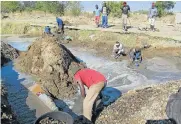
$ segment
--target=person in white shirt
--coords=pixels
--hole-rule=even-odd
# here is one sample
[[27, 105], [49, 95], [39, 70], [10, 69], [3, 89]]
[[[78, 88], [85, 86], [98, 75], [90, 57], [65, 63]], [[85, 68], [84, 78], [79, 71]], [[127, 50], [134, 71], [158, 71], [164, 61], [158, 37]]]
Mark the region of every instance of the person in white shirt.
[[114, 46], [113, 48], [113, 52], [114, 58], [117, 58], [122, 55], [126, 55], [125, 54], [124, 48], [122, 43], [121, 45], [121, 43], [117, 41]]

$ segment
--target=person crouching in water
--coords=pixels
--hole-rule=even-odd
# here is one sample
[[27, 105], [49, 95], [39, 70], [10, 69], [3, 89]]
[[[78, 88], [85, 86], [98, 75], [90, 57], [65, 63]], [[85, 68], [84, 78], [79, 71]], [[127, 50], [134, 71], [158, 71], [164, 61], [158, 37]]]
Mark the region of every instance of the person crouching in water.
[[44, 35], [49, 36], [54, 36], [51, 32], [51, 28], [48, 26], [46, 26], [44, 30]]
[[[83, 103], [83, 115], [88, 119], [91, 121], [92, 119], [92, 112], [93, 106], [97, 98], [105, 86], [106, 86], [107, 82], [107, 81], [104, 75], [97, 71], [92, 69], [87, 68], [81, 69], [77, 68], [79, 67], [73, 67], [75, 68], [71, 69], [71, 72], [74, 77], [74, 84], [78, 85], [80, 89], [82, 97], [84, 98]], [[85, 85], [88, 89], [88, 91], [86, 93], [84, 87]]]
[[119, 56], [124, 55], [125, 55], [125, 53], [123, 45], [119, 42], [117, 41], [114, 46], [113, 49], [113, 54], [115, 59], [117, 59]]
[[134, 62], [136, 66], [139, 66], [139, 64], [137, 64], [142, 62], [142, 58], [141, 49], [139, 48], [133, 48], [132, 50], [131, 48], [129, 55], [132, 62], [133, 64]]
[[96, 5], [95, 8], [96, 8], [94, 12], [95, 14], [95, 22], [97, 27], [99, 27], [100, 18], [100, 14], [101, 12], [98, 7], [98, 5]]

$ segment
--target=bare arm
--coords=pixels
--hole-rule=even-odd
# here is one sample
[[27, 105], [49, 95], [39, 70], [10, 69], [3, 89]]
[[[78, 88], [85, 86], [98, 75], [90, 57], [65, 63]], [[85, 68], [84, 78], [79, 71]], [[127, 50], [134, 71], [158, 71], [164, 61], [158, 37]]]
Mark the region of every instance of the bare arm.
[[83, 84], [82, 81], [78, 80], [77, 82], [79, 87], [80, 87], [81, 94], [84, 99], [86, 95], [85, 94], [85, 89]]

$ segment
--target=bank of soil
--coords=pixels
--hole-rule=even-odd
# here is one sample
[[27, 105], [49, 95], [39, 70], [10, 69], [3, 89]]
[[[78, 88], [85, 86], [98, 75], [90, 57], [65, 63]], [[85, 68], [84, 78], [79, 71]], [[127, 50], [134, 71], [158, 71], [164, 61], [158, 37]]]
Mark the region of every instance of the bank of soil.
[[[66, 35], [73, 37], [73, 41], [69, 42], [70, 45], [74, 46], [78, 46], [82, 48], [82, 47], [87, 49], [88, 50], [93, 49], [97, 50], [96, 55], [101, 56], [108, 57], [106, 58], [112, 59], [111, 54], [112, 56], [113, 46], [117, 40], [118, 41], [124, 45], [126, 53], [128, 53], [131, 48], [138, 47], [142, 47], [145, 45], [151, 45], [151, 47], [142, 51], [143, 56], [143, 60], [144, 59], [152, 58], [156, 56], [163, 57], [167, 57], [171, 56], [180, 57], [181, 55], [181, 43], [177, 42], [179, 41], [174, 41], [170, 39], [161, 38], [153, 37], [145, 35], [139, 34], [121, 34], [108, 32], [96, 31], [84, 31], [76, 30], [78, 31], [72, 30], [66, 30]], [[126, 57], [121, 57], [121, 59], [129, 59], [127, 55]]]
[[155, 85], [148, 87], [142, 89], [132, 90], [125, 94], [112, 104], [103, 110], [100, 115], [96, 120], [96, 124], [122, 124], [120, 123], [129, 124], [145, 124], [147, 120], [157, 120], [168, 119], [168, 118], [166, 114], [166, 106], [170, 95], [173, 94], [177, 93], [179, 89], [181, 86], [181, 80], [177, 80], [179, 81], [171, 81], [164, 84]]
[[0, 92], [1, 96], [1, 123], [6, 124], [19, 124], [17, 120], [16, 116], [12, 110], [7, 98], [8, 93], [6, 88], [4, 84], [3, 85], [1, 81], [1, 89], [0, 87], [1, 93]]
[[32, 45], [30, 45], [27, 52], [21, 52], [19, 57], [18, 58], [15, 62], [15, 67], [19, 70], [23, 72], [27, 73], [35, 77], [37, 83], [39, 83], [42, 87], [45, 92], [52, 97], [61, 99], [64, 98], [69, 98], [74, 97], [74, 96], [77, 92], [77, 87], [73, 85], [73, 78], [72, 69], [77, 68], [84, 68], [84, 65], [77, 60], [75, 56], [64, 46], [59, 42], [62, 42], [58, 40], [57, 37], [46, 37], [42, 38], [39, 38], [34, 41]]

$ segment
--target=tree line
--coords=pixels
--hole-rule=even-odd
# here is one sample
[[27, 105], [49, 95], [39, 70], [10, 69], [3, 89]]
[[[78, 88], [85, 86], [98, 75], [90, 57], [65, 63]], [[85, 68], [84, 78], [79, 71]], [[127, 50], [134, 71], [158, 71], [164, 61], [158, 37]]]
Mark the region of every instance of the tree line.
[[[10, 12], [15, 12], [19, 11], [21, 12], [26, 11], [30, 12], [34, 10], [42, 11], [46, 13], [51, 13], [57, 15], [64, 15], [66, 11], [67, 12], [71, 13], [72, 15], [77, 16], [81, 14], [83, 9], [80, 2], [78, 1], [19, 1], [2, 1], [1, 4], [1, 12], [9, 13]], [[158, 16], [160, 17], [165, 15], [170, 14], [170, 10], [174, 8], [175, 2], [173, 1], [156, 1], [156, 3], [155, 4], [158, 10]], [[123, 6], [123, 1], [107, 1], [106, 3], [110, 10], [110, 15], [114, 17], [121, 17], [122, 12], [121, 14], [120, 8]], [[150, 6], [151, 8], [151, 5]]]
[[42, 11], [46, 13], [51, 13], [55, 15], [64, 15], [66, 11], [69, 11], [72, 15], [79, 16], [82, 11], [83, 7], [82, 7], [80, 2], [78, 1], [2, 1], [1, 4], [1, 12], [5, 13], [16, 12], [21, 12], [25, 11], [30, 12], [35, 10], [40, 11]]

